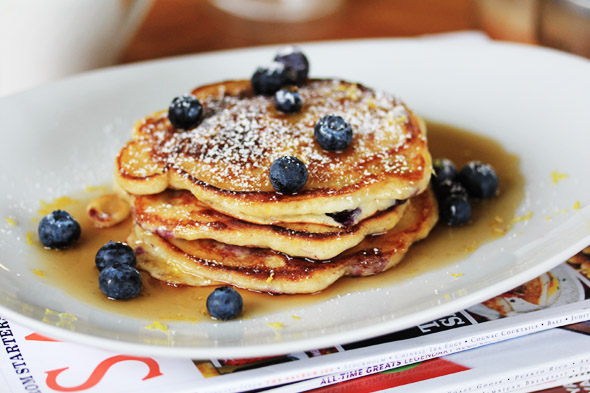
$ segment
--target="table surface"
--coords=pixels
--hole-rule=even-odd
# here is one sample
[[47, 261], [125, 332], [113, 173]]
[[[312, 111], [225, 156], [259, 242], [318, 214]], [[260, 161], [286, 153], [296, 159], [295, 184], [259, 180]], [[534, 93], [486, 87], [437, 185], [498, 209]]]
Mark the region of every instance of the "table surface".
[[125, 63], [172, 56], [261, 45], [341, 39], [388, 37], [404, 37], [445, 32], [478, 29], [477, 8], [472, 0], [343, 0], [341, 5], [333, 14], [301, 22], [290, 23], [253, 21], [234, 16], [216, 7], [211, 0], [155, 0], [138, 32], [132, 40], [121, 58], [121, 63]]

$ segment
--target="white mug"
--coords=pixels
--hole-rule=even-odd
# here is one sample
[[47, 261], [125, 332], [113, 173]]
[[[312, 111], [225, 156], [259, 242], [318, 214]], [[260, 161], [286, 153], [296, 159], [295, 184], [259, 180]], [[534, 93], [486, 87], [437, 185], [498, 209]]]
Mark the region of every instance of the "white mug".
[[152, 0], [0, 0], [0, 96], [27, 89], [78, 72], [114, 64], [136, 31], [148, 10]]

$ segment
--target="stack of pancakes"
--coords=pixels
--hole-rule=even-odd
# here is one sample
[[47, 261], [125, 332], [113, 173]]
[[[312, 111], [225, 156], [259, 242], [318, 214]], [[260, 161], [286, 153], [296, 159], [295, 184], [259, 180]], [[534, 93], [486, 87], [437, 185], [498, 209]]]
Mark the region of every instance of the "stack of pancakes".
[[[272, 97], [254, 94], [249, 81], [231, 81], [197, 88], [191, 92], [203, 105], [203, 117], [194, 129], [178, 130], [170, 123], [166, 110], [137, 121], [132, 138], [117, 156], [115, 176], [118, 184], [131, 197], [134, 214], [134, 226], [127, 243], [136, 249], [139, 267], [157, 278], [170, 283], [198, 286], [224, 283], [251, 290], [275, 293], [312, 293], [322, 290], [343, 276], [363, 276], [385, 271], [399, 262], [412, 243], [425, 237], [434, 225], [438, 216], [436, 202], [428, 186], [432, 171], [423, 122], [394, 96], [341, 80], [310, 80], [298, 88], [304, 104], [299, 113], [287, 114], [276, 111]], [[305, 163], [309, 176], [304, 188], [294, 195], [284, 195], [274, 190], [269, 179], [269, 168], [274, 160], [285, 155], [297, 157]], [[342, 152], [325, 151], [314, 138], [314, 126], [321, 117], [332, 114], [342, 116], [354, 129], [352, 144]]]

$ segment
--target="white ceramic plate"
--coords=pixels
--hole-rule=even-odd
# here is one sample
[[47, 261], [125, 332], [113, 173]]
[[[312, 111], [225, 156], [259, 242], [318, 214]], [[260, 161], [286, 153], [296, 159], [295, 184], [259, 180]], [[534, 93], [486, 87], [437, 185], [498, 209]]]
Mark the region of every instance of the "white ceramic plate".
[[[526, 196], [517, 214], [534, 213], [530, 220], [517, 223], [509, 234], [479, 248], [469, 257], [452, 266], [422, 274], [411, 281], [333, 299], [323, 304], [294, 310], [304, 323], [285, 323], [279, 335], [265, 323], [282, 322], [291, 315], [286, 313], [223, 323], [174, 324], [170, 339], [162, 341], [162, 331], [144, 329], [146, 322], [98, 310], [45, 283], [31, 272], [39, 265], [23, 239], [27, 231], [37, 231], [30, 218], [35, 215], [40, 198], [46, 200], [79, 191], [85, 184], [105, 184], [111, 180], [113, 157], [128, 137], [132, 123], [144, 115], [167, 106], [171, 98], [197, 85], [226, 79], [248, 78], [255, 67], [273, 57], [276, 47], [215, 53], [120, 67], [91, 73], [0, 100], [1, 137], [0, 214], [0, 314], [50, 336], [124, 352], [197, 358], [236, 357], [285, 353], [358, 340], [413, 326], [467, 307], [512, 288], [548, 270], [590, 243], [590, 183], [588, 179], [590, 135], [590, 61], [541, 48], [477, 41], [410, 39], [321, 43], [302, 46], [312, 63], [312, 77], [340, 77], [396, 93], [425, 118], [479, 132], [500, 141], [508, 150], [519, 154], [526, 181]], [[76, 319], [60, 327], [43, 321], [46, 308], [75, 315]], [[555, 186], [551, 181], [552, 171], [569, 175]], [[12, 217], [21, 224], [15, 227], [5, 222], [4, 217]], [[449, 275], [449, 271], [463, 273], [460, 278]], [[581, 208], [572, 209], [578, 200]]]

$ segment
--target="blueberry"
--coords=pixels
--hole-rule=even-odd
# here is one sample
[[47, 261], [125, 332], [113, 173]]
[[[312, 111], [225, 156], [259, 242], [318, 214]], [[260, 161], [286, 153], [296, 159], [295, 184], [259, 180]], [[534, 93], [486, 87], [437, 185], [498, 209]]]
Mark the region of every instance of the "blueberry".
[[185, 95], [174, 98], [169, 107], [168, 116], [170, 121], [175, 128], [181, 130], [191, 129], [199, 123], [203, 110], [202, 106], [198, 99], [192, 95], [186, 93]]
[[458, 179], [465, 187], [470, 196], [478, 198], [487, 198], [497, 194], [499, 182], [497, 175], [492, 166], [478, 161], [470, 161], [462, 168], [457, 177]]
[[341, 117], [336, 115], [328, 115], [321, 118], [316, 124], [314, 128], [314, 134], [315, 138], [322, 148], [329, 151], [341, 151], [347, 148], [352, 142], [353, 131], [351, 125]]
[[309, 72], [309, 62], [305, 55], [296, 47], [291, 46], [283, 49], [275, 56], [274, 60], [284, 64], [287, 70], [287, 82], [298, 85], [302, 85], [307, 80]]
[[131, 266], [117, 263], [106, 267], [99, 273], [99, 286], [102, 292], [108, 297], [117, 300], [127, 300], [135, 297], [141, 292], [142, 286], [142, 280], [141, 275], [137, 269]]
[[446, 179], [435, 186], [434, 189], [438, 200], [440, 201], [444, 200], [447, 196], [453, 195], [460, 196], [467, 199], [468, 195], [467, 191], [463, 185], [457, 181], [455, 181], [450, 179]]
[[286, 69], [283, 63], [277, 62], [273, 62], [269, 67], [259, 67], [251, 77], [251, 82], [253, 89], [256, 94], [272, 95], [279, 89], [287, 84], [287, 80]]
[[240, 294], [233, 288], [228, 286], [216, 288], [208, 297], [206, 303], [207, 309], [212, 318], [223, 320], [229, 320], [234, 318], [239, 315], [243, 307], [243, 300]]
[[81, 232], [81, 228], [78, 222], [68, 213], [62, 210], [56, 210], [41, 219], [38, 228], [38, 234], [41, 242], [45, 247], [53, 249], [61, 249], [68, 248], [80, 238]]
[[455, 195], [453, 194], [448, 196], [441, 201], [439, 201], [439, 213], [442, 220], [449, 226], [460, 226], [468, 223], [471, 216], [471, 206], [467, 198], [460, 195]]
[[292, 156], [283, 156], [276, 159], [271, 165], [269, 171], [270, 182], [275, 190], [284, 194], [294, 194], [303, 188], [308, 178], [308, 172], [304, 163], [296, 157]]
[[302, 100], [301, 96], [297, 90], [293, 91], [287, 88], [279, 89], [275, 94], [274, 101], [276, 109], [285, 113], [292, 113], [299, 112], [302, 106]]
[[442, 182], [447, 179], [453, 180], [457, 176], [457, 171], [456, 167], [452, 161], [446, 158], [436, 158], [433, 163], [434, 175], [432, 178], [433, 185], [435, 185], [435, 187]]
[[125, 243], [110, 241], [99, 249], [95, 257], [95, 264], [99, 271], [101, 271], [106, 267], [117, 263], [134, 267], [136, 264], [136, 256], [133, 249]]

